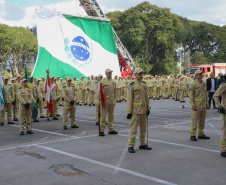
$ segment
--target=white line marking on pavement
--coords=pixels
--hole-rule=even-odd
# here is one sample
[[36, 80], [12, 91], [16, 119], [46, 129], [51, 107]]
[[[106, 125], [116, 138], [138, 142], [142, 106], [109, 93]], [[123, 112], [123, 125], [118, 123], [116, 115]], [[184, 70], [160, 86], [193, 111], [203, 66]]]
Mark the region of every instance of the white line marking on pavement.
[[58, 142], [64, 141], [68, 141], [76, 139], [86, 138], [90, 137], [99, 136], [97, 135], [91, 135], [89, 136], [78, 137], [74, 138], [76, 137], [72, 138], [64, 139], [52, 141], [39, 143], [35, 143], [27, 145], [23, 145], [19, 146], [6, 148], [0, 149], [0, 151], [4, 151], [18, 148], [28, 147], [33, 146], [37, 144], [48, 144]]
[[[70, 137], [75, 138], [77, 138], [77, 136], [71, 136], [66, 134], [62, 134], [55, 132], [53, 132], [42, 130], [32, 128], [32, 130], [40, 132], [52, 134], [57, 135]], [[15, 125], [9, 125], [15, 127], [19, 127], [21, 126]]]
[[218, 134], [222, 134], [221, 133], [212, 123], [209, 122], [211, 121], [206, 120], [206, 121], [212, 128], [218, 132]]
[[[157, 140], [151, 139], [147, 139], [150, 141], [161, 143], [172, 145], [184, 147], [189, 148], [201, 150], [213, 152], [218, 153], [220, 152], [216, 150], [209, 149], [198, 147], [196, 147], [188, 145], [181, 144], [169, 142]], [[127, 135], [117, 134], [124, 137], [129, 137]], [[138, 138], [137, 136], [136, 138]]]
[[121, 155], [117, 164], [113, 173], [114, 174], [116, 174], [118, 172], [118, 168], [121, 167], [122, 164], [126, 156], [128, 148], [128, 144], [126, 142], [126, 146], [125, 146]]
[[[101, 162], [91, 159], [80, 156], [73, 154], [69, 153], [59, 150], [43, 146], [37, 145], [36, 145], [37, 147], [45, 149], [49, 151], [53, 151], [53, 152], [68, 156], [82, 160], [88, 162], [95, 164], [112, 169], [115, 169], [115, 166]], [[132, 175], [146, 179], [152, 181], [162, 184], [170, 185], [174, 185], [176, 184], [166, 181], [150, 176], [139, 173], [133, 171], [118, 167], [118, 171], [124, 172]]]

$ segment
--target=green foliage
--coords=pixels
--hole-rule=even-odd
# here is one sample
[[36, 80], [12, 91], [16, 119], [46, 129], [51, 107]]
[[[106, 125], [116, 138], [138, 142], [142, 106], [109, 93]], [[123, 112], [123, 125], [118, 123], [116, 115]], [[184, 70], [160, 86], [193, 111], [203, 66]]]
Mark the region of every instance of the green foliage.
[[139, 67], [143, 67], [145, 72], [153, 75], [156, 74], [163, 74], [178, 73], [179, 69], [175, 63], [179, 61], [176, 50], [178, 45], [182, 44], [184, 51], [190, 50], [190, 57], [192, 57], [193, 61], [201, 64], [200, 62], [210, 63], [221, 62], [226, 62], [226, 25], [222, 27], [202, 22], [192, 21], [180, 16], [174, 14], [170, 12], [170, 9], [166, 8], [160, 8], [146, 1], [123, 12], [117, 11], [108, 13], [107, 16], [111, 21], [112, 25], [122, 42], [127, 48], [130, 53], [133, 57], [136, 65]]
[[191, 61], [193, 65], [198, 64], [205, 64], [209, 63], [209, 61], [205, 56], [204, 54], [198, 51], [192, 56]]
[[7, 61], [12, 60], [14, 64], [10, 64], [11, 68], [15, 65], [16, 69], [18, 69], [18, 73], [20, 73], [23, 69], [25, 65], [24, 64], [24, 63], [28, 64], [31, 62], [32, 58], [36, 56], [38, 51], [38, 48], [37, 37], [28, 30], [22, 27], [10, 27], [6, 25], [2, 24], [0, 24], [0, 58], [2, 67], [3, 69]]

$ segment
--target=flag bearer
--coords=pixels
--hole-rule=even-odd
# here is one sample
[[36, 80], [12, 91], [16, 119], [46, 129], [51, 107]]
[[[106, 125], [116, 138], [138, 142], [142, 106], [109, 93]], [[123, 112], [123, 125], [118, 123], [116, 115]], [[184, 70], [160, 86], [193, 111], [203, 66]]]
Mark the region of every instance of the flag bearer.
[[[107, 125], [108, 123], [108, 128], [109, 134], [118, 134], [118, 132], [114, 131], [113, 125], [114, 113], [114, 109], [116, 102], [116, 84], [114, 80], [112, 80], [112, 70], [108, 69], [105, 70], [106, 77], [103, 81], [102, 79], [103, 91], [105, 92], [106, 96], [105, 105], [105, 109], [103, 106], [101, 112], [101, 123], [100, 121], [101, 135], [99, 136], [105, 136], [104, 131], [106, 122], [106, 118], [108, 114], [108, 120]], [[98, 101], [97, 105], [100, 106], [99, 103], [100, 91], [97, 91], [96, 96], [96, 102]]]

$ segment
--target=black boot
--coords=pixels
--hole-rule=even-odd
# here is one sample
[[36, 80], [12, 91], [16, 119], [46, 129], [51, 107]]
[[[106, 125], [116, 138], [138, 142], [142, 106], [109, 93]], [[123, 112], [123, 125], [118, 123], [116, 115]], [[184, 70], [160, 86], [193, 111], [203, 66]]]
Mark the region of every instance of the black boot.
[[14, 118], [13, 122], [14, 121], [18, 121], [18, 118]]
[[91, 104], [94, 106], [95, 106], [95, 104]]
[[4, 126], [4, 123], [0, 123], [0, 126]]
[[27, 134], [33, 134], [33, 132], [31, 131], [27, 131]]
[[197, 140], [196, 136], [191, 136], [190, 139], [192, 141], [197, 141]]
[[198, 139], [210, 139], [210, 137], [204, 135], [202, 136], [198, 136]]
[[78, 128], [80, 127], [76, 125], [72, 125], [74, 126], [71, 126], [71, 128]]
[[226, 152], [222, 152], [221, 155], [222, 157], [226, 157]]
[[119, 133], [117, 132], [113, 130], [113, 131], [107, 133], [110, 134], [115, 135]]
[[138, 149], [148, 150], [152, 150], [152, 148], [147, 145], [143, 145], [138, 147], [140, 148]]
[[38, 122], [40, 121], [36, 119], [35, 121], [34, 119], [34, 122]]
[[24, 131], [22, 131], [21, 130], [20, 135], [24, 135]]
[[47, 117], [41, 116], [39, 117], [41, 118], [45, 118]]
[[88, 105], [91, 106], [91, 104]]
[[135, 153], [134, 147], [129, 147], [128, 150], [129, 153]]
[[60, 120], [56, 117], [54, 117], [53, 120]]
[[62, 129], [67, 130], [67, 126], [63, 126], [65, 127]]
[[15, 123], [11, 122], [6, 123], [8, 124], [15, 125], [13, 124]]
[[60, 117], [60, 114], [55, 115], [59, 117]]
[[105, 133], [103, 132], [101, 132], [99, 136], [105, 136]]
[[96, 122], [96, 125], [99, 126], [101, 124], [98, 122]]

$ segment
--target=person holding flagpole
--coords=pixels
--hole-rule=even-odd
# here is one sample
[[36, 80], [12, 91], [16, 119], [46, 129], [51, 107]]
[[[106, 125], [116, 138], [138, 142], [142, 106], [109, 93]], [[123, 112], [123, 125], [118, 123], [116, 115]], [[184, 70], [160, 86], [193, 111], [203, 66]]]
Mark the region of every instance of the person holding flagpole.
[[116, 104], [116, 84], [114, 80], [112, 80], [112, 72], [114, 72], [110, 69], [106, 69], [105, 71], [106, 77], [104, 80], [102, 80], [100, 85], [102, 86], [101, 89], [102, 89], [101, 92], [97, 90], [96, 98], [97, 106], [101, 106], [100, 105], [98, 101], [100, 94], [101, 93], [101, 97], [103, 97], [102, 95], [105, 94], [106, 98], [104, 101], [102, 98], [102, 107], [100, 125], [100, 136], [105, 136], [104, 130], [105, 128], [107, 114], [108, 116], [108, 120], [107, 125], [108, 123], [108, 128], [109, 134], [117, 134], [119, 133], [115, 131], [113, 127], [114, 113], [114, 108]]
[[53, 116], [53, 120], [59, 120], [59, 118], [57, 118], [58, 108], [59, 95], [59, 91], [57, 86], [55, 82], [54, 84], [54, 78], [52, 75], [50, 78], [50, 88], [52, 92], [53, 100], [54, 109]]

